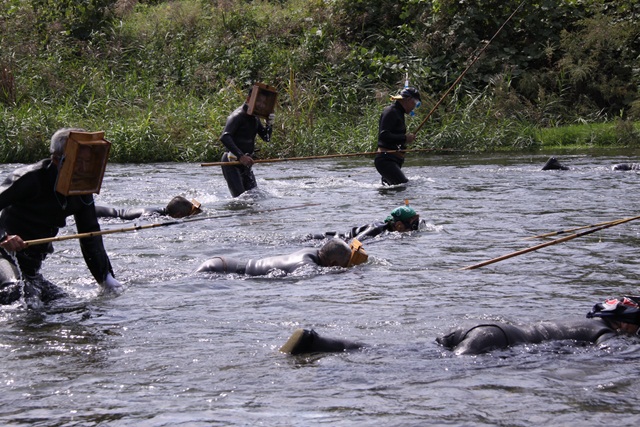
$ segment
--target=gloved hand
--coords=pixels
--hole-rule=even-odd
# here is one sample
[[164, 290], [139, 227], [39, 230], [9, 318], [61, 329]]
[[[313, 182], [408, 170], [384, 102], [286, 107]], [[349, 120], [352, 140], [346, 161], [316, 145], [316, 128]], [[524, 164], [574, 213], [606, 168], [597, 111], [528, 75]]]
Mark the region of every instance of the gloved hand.
[[104, 281], [100, 285], [104, 291], [104, 292], [109, 293], [113, 293], [118, 294], [123, 291], [123, 285], [117, 280], [113, 277], [111, 273], [108, 273]]
[[275, 115], [276, 114], [272, 113], [271, 114], [270, 113], [266, 122], [269, 126], [273, 125], [275, 121]]

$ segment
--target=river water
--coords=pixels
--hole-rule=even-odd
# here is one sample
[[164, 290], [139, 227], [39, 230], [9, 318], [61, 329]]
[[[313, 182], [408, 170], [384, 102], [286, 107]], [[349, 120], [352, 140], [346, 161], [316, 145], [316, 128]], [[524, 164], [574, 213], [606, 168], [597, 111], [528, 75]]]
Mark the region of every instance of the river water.
[[[163, 206], [177, 193], [198, 199], [205, 209], [200, 220], [103, 236], [117, 276], [127, 288], [120, 296], [101, 296], [82, 259], [77, 240], [60, 241], [45, 264], [44, 274], [70, 295], [41, 310], [25, 310], [20, 304], [0, 309], [0, 338], [0, 425], [37, 426], [383, 425], [388, 426], [431, 425], [628, 425], [638, 418], [640, 339], [619, 337], [601, 347], [564, 341], [516, 347], [478, 356], [455, 356], [435, 343], [435, 338], [458, 325], [497, 319], [517, 323], [583, 318], [593, 305], [611, 295], [638, 294], [640, 223], [634, 221], [472, 270], [465, 267], [541, 243], [527, 236], [639, 215], [636, 197], [639, 173], [611, 171], [611, 164], [637, 160], [639, 152], [560, 154], [559, 161], [575, 169], [564, 171], [541, 171], [548, 154], [411, 156], [403, 168], [412, 182], [401, 188], [382, 188], [370, 157], [258, 164], [255, 168], [260, 190], [231, 200], [219, 168], [180, 163], [109, 165], [96, 203], [122, 207]], [[192, 273], [203, 260], [223, 254], [245, 259], [289, 253], [322, 242], [304, 240], [307, 233], [341, 230], [383, 219], [406, 198], [427, 223], [423, 230], [401, 235], [396, 233], [365, 242], [369, 262], [351, 269], [311, 269], [286, 277], [246, 277]], [[335, 354], [288, 356], [277, 351], [297, 327], [313, 328], [322, 335], [357, 340], [368, 344], [364, 350]], [[102, 220], [103, 229], [162, 222], [166, 217], [134, 221]], [[71, 219], [60, 235], [75, 233]], [[3, 176], [19, 165], [0, 165]]]

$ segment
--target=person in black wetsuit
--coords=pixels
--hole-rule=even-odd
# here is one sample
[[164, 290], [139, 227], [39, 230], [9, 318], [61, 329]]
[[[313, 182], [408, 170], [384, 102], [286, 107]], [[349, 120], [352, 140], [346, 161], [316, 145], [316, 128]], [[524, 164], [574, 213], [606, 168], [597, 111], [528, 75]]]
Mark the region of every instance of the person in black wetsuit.
[[[61, 289], [45, 279], [40, 272], [41, 265], [47, 255], [53, 252], [52, 243], [28, 246], [23, 241], [54, 237], [61, 227], [65, 227], [67, 217], [73, 215], [78, 233], [96, 232], [100, 230], [93, 202], [93, 194], [65, 196], [55, 191], [61, 161], [70, 131], [82, 131], [82, 129], [64, 129], [56, 131], [51, 139], [51, 158], [17, 169], [5, 179], [0, 186], [0, 304], [11, 304], [21, 299], [37, 303], [37, 301], [47, 302], [65, 295]], [[118, 291], [123, 287], [114, 277], [113, 271], [101, 236], [79, 238], [80, 245], [86, 264], [97, 282], [107, 291]]]
[[220, 140], [228, 151], [222, 154], [221, 162], [240, 161], [241, 165], [222, 166], [222, 171], [232, 197], [237, 197], [243, 193], [256, 187], [257, 183], [251, 168], [254, 162], [256, 134], [266, 142], [270, 141], [275, 114], [270, 114], [264, 126], [258, 117], [247, 114], [248, 104], [252, 90], [250, 89], [245, 103], [231, 113], [228, 117]]
[[320, 248], [306, 248], [287, 255], [274, 256], [261, 259], [249, 259], [246, 263], [230, 257], [214, 257], [202, 263], [195, 272], [209, 272], [242, 274], [253, 276], [266, 275], [273, 272], [279, 271], [289, 274], [302, 267], [309, 265], [317, 265], [323, 267], [339, 266], [345, 268], [365, 262], [367, 258], [366, 252], [355, 244], [350, 246], [340, 239], [332, 239]]
[[[475, 355], [498, 349], [502, 349], [515, 345], [529, 343], [533, 344], [551, 340], [571, 340], [599, 344], [617, 335], [640, 335], [640, 296], [625, 296], [620, 298], [612, 298], [596, 304], [586, 316], [589, 320], [580, 320], [569, 322], [542, 322], [532, 325], [517, 326], [501, 322], [489, 322], [469, 327], [460, 327], [436, 339], [439, 344], [459, 355]], [[316, 352], [333, 352], [361, 348], [364, 344], [346, 340], [321, 337], [315, 330], [297, 329], [281, 349], [285, 353], [296, 354]]]
[[[542, 169], [543, 171], [550, 170], [568, 170], [573, 169], [560, 163], [555, 157], [551, 157], [545, 164]], [[614, 171], [635, 171], [640, 170], [640, 164], [636, 163], [618, 163], [620, 164], [615, 164], [610, 168]]]
[[159, 215], [166, 215], [177, 219], [195, 215], [202, 212], [200, 203], [195, 199], [191, 201], [181, 196], [175, 196], [164, 208], [160, 207], [132, 208], [122, 209], [98, 205], [94, 206], [98, 217], [105, 217], [118, 218], [126, 220], [130, 220], [138, 218], [142, 216]]
[[404, 153], [397, 150], [405, 150], [409, 144], [415, 140], [415, 134], [407, 132], [405, 121], [405, 114], [409, 114], [420, 105], [421, 100], [418, 90], [412, 87], [406, 87], [398, 95], [391, 98], [396, 101], [391, 105], [384, 108], [379, 120], [378, 143], [378, 153], [374, 160], [375, 167], [381, 176], [383, 185], [395, 185], [409, 182], [401, 169], [404, 162]]
[[385, 220], [353, 228], [345, 233], [339, 233], [331, 231], [323, 234], [310, 234], [306, 238], [315, 239], [320, 239], [336, 237], [344, 240], [348, 240], [355, 238], [361, 241], [377, 236], [386, 232], [406, 232], [418, 230], [420, 226], [420, 220], [419, 216], [414, 209], [407, 205], [403, 205], [394, 209]]
[[612, 170], [617, 171], [628, 171], [632, 170], [635, 171], [640, 170], [640, 164], [638, 163], [619, 163], [621, 164], [616, 164], [612, 166]]

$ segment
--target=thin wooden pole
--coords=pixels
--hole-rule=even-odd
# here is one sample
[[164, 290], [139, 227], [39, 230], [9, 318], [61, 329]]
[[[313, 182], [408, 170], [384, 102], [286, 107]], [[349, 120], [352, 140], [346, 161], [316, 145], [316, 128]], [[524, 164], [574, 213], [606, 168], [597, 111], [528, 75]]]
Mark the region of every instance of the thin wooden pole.
[[[237, 216], [237, 213], [221, 215], [197, 218], [176, 220], [150, 224], [136, 225], [115, 229], [109, 229], [63, 236], [30, 240], [24, 242], [27, 247], [37, 245], [73, 239], [78, 239], [99, 236], [109, 234], [125, 232], [173, 225], [178, 224], [182, 224], [212, 219], [216, 219]], [[317, 203], [308, 203], [301, 205], [291, 206], [251, 212], [251, 213], [255, 214], [271, 212], [287, 209], [294, 209], [311, 206], [317, 206]]]
[[468, 270], [475, 269], [513, 257], [537, 250], [549, 246], [567, 241], [610, 227], [635, 220], [640, 219], [640, 215], [635, 217], [622, 219], [610, 222], [604, 225], [578, 233], [567, 236], [544, 243], [508, 254], [486, 261], [459, 269], [461, 270]]
[[524, 3], [527, 0], [523, 0], [520, 4], [507, 19], [501, 26], [493, 36], [486, 44], [476, 55], [471, 62], [460, 75], [443, 95], [440, 99], [433, 107], [427, 115], [420, 124], [412, 133], [416, 134], [424, 125], [429, 118], [435, 111], [438, 107], [444, 100], [449, 93], [457, 86], [464, 76], [480, 57], [491, 43], [497, 36], [516, 13]]
[[[363, 152], [355, 153], [337, 154], [313, 156], [301, 157], [278, 158], [264, 159], [258, 159], [254, 160], [254, 163], [268, 163], [303, 160], [325, 159], [343, 157], [348, 157], [370, 155], [375, 155], [379, 153], [378, 151], [374, 151], [370, 152]], [[228, 166], [241, 165], [242, 163], [238, 161], [231, 161], [227, 162], [215, 162], [201, 163], [201, 166]], [[409, 149], [407, 150], [389, 150], [388, 153], [404, 152], [415, 152], [438, 151], [456, 151], [458, 150], [436, 149]]]
[[523, 240], [529, 240], [548, 237], [554, 236], [562, 234], [576, 231], [588, 228], [591, 228], [609, 224], [614, 222], [621, 221], [619, 220], [615, 220], [613, 221], [608, 221], [595, 224], [588, 225], [552, 232], [537, 235], [524, 238]]

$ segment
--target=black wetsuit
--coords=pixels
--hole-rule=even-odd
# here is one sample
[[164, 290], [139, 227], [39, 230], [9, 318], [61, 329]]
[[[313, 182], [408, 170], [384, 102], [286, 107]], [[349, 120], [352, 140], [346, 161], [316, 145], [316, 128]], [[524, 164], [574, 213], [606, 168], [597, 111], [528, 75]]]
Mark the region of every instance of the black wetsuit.
[[[390, 150], [402, 150], [406, 149], [406, 136], [405, 111], [400, 103], [397, 101], [384, 109], [379, 120], [378, 143], [378, 147]], [[374, 161], [375, 167], [382, 177], [383, 183], [390, 185], [398, 185], [409, 181], [401, 170], [404, 160], [404, 156], [399, 153], [391, 153], [381, 152], [376, 155]]]
[[[229, 151], [224, 153], [221, 160], [224, 162], [237, 160], [229, 157], [229, 153], [238, 159], [244, 155], [254, 156], [256, 135], [259, 135], [264, 141], [269, 142], [272, 134], [272, 127], [268, 125], [264, 127], [258, 117], [246, 113], [248, 105], [245, 103], [230, 114], [228, 118], [220, 140]], [[233, 166], [222, 166], [222, 171], [232, 196], [236, 197], [245, 192], [257, 186], [256, 180], [251, 168], [241, 165]]]
[[157, 215], [167, 215], [167, 208], [153, 208], [149, 207], [145, 208], [133, 208], [121, 209], [97, 205], [95, 207], [97, 217], [105, 217], [118, 218], [126, 220], [130, 220], [138, 218], [142, 216]]
[[209, 272], [228, 273], [243, 274], [253, 276], [257, 276], [266, 275], [277, 270], [282, 271], [288, 274], [293, 272], [299, 268], [308, 265], [319, 265], [318, 248], [306, 248], [290, 254], [259, 259], [251, 259], [246, 262], [241, 262], [236, 259], [229, 257], [215, 257], [208, 260], [200, 265], [196, 272]]
[[640, 170], [640, 164], [636, 163], [620, 163], [622, 164], [617, 164], [612, 166], [612, 170], [626, 171], [633, 170]]
[[437, 338], [437, 342], [458, 354], [479, 354], [493, 350], [505, 348], [513, 345], [529, 343], [539, 343], [549, 340], [572, 340], [595, 343], [599, 343], [616, 335], [616, 331], [609, 327], [607, 323], [600, 319], [575, 321], [571, 323], [542, 322], [532, 325], [516, 326], [504, 323], [494, 322], [489, 322], [468, 328], [459, 328], [442, 337]]
[[337, 237], [344, 240], [348, 240], [355, 238], [362, 242], [362, 241], [379, 235], [387, 231], [390, 231], [390, 223], [384, 222], [377, 222], [375, 223], [369, 224], [358, 227], [354, 227], [350, 230], [344, 233], [340, 233], [333, 231], [326, 232], [323, 234], [311, 234], [307, 236], [312, 239], [320, 239]]
[[[386, 232], [392, 232], [392, 223], [381, 221], [357, 227], [354, 227], [350, 230], [344, 233], [339, 233], [335, 231], [328, 231], [323, 234], [311, 234], [307, 235], [307, 238], [312, 239], [320, 239], [336, 237], [345, 240], [349, 240], [355, 238], [362, 242], [364, 240], [378, 236]], [[420, 224], [422, 227], [426, 220], [420, 220]]]
[[[36, 164], [17, 169], [0, 185], [0, 237], [6, 234], [20, 236], [24, 241], [52, 237], [56, 236], [60, 228], [66, 226], [66, 217], [74, 215], [78, 233], [100, 231], [92, 195], [64, 196], [54, 190], [58, 173], [57, 168], [49, 158]], [[14, 254], [21, 270], [17, 271], [13, 257], [4, 250], [0, 250], [0, 304], [10, 304], [21, 298], [23, 292], [18, 280], [21, 276], [24, 281], [24, 297], [37, 297], [46, 302], [62, 295], [62, 291], [44, 279], [40, 273], [41, 264], [48, 254], [53, 253], [53, 245], [49, 243], [31, 246]], [[82, 253], [87, 266], [98, 283], [102, 283], [112, 270], [101, 236], [79, 238]]]

